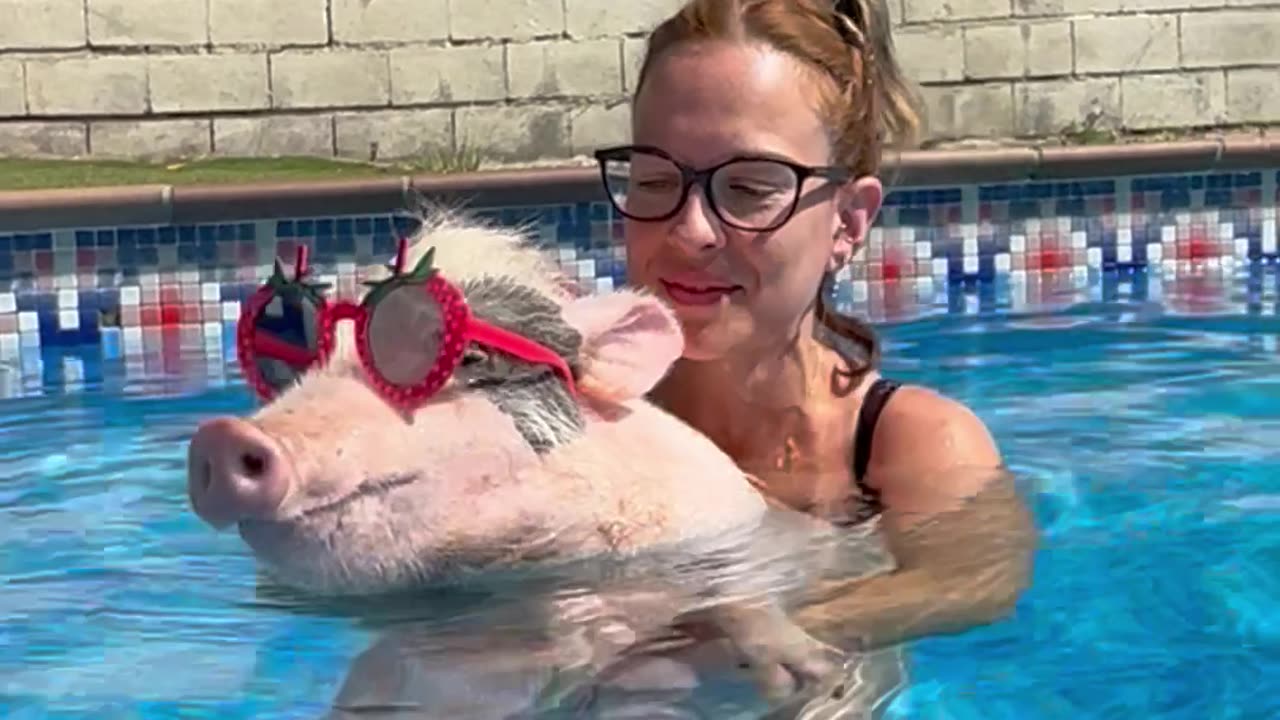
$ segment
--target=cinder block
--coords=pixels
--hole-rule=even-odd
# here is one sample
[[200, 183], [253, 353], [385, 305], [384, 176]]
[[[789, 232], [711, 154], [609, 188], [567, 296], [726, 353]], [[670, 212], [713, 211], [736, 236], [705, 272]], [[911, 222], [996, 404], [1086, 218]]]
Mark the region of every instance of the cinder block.
[[150, 58], [150, 72], [151, 103], [153, 111], [161, 113], [181, 113], [265, 109], [270, 106], [267, 57], [260, 53], [161, 56]]
[[[507, 39], [524, 40], [540, 37], [556, 36], [565, 32], [565, 15], [562, 0], [449, 0], [450, 36], [455, 40]], [[617, 4], [609, 3], [610, 9], [617, 9]]]
[[208, 0], [210, 36], [213, 44], [246, 44], [278, 47], [285, 45], [325, 45], [329, 38], [327, 0]]
[[142, 114], [148, 110], [147, 62], [144, 56], [108, 56], [87, 58], [35, 59], [27, 61], [27, 99], [29, 113], [39, 115], [119, 115]]
[[624, 34], [649, 32], [661, 22], [676, 12], [685, 4], [685, 0], [628, 0], [624, 2], [602, 2], [598, 0], [565, 0], [567, 33], [574, 38], [613, 37]]
[[1226, 79], [1227, 116], [1232, 123], [1247, 123], [1280, 124], [1280, 68], [1228, 69]]
[[570, 150], [569, 131], [569, 115], [564, 107], [555, 104], [515, 106], [477, 106], [461, 107], [454, 110], [455, 144], [460, 148], [466, 147], [479, 149], [486, 159], [504, 162], [520, 162], [565, 157]]
[[158, 161], [190, 158], [208, 155], [211, 149], [211, 121], [206, 119], [184, 119], [180, 120], [105, 121], [91, 123], [89, 132], [91, 153], [94, 157], [125, 158]]
[[337, 154], [346, 157], [368, 161], [421, 157], [434, 151], [451, 150], [453, 146], [452, 111], [445, 108], [398, 110], [340, 114], [335, 117], [335, 127]]
[[397, 105], [433, 103], [483, 102], [504, 99], [506, 95], [503, 62], [503, 48], [499, 45], [474, 45], [448, 48], [407, 48], [390, 51], [392, 102]]
[[387, 55], [384, 51], [347, 50], [332, 50], [316, 52], [302, 51], [298, 52], [286, 51], [271, 57], [271, 71], [274, 106], [280, 108], [302, 108], [372, 106], [385, 105], [390, 102], [390, 73]]
[[964, 76], [971, 79], [993, 79], [1068, 75], [1072, 72], [1071, 45], [1071, 25], [1064, 21], [1020, 21], [967, 27], [964, 31]]
[[266, 117], [247, 117], [217, 118], [213, 119], [214, 137], [214, 154], [224, 156], [247, 157], [332, 156], [334, 152], [333, 119], [330, 115], [278, 115]]
[[946, 2], [935, 0], [903, 0], [903, 21], [909, 22], [953, 21], [996, 18], [1004, 18], [1012, 16], [1011, 0], [950, 0]]
[[449, 37], [448, 12], [448, 0], [378, 0], [374, 3], [367, 0], [332, 0], [333, 37], [338, 42], [350, 44], [441, 41]]
[[893, 38], [897, 57], [906, 76], [917, 83], [949, 82], [961, 80], [964, 76], [965, 41], [961, 30], [956, 27], [934, 26], [930, 27], [906, 27], [894, 31]]
[[0, 0], [0, 51], [19, 49], [41, 50], [68, 49], [84, 47], [86, 43], [85, 28], [85, 0]]
[[623, 38], [623, 65], [622, 70], [624, 91], [628, 93], [634, 93], [637, 87], [647, 45], [647, 41], [642, 38]]
[[98, 46], [188, 46], [208, 43], [207, 0], [86, 0], [88, 17], [88, 35], [90, 44]]
[[26, 115], [25, 81], [23, 64], [19, 60], [5, 59], [0, 59], [0, 117], [14, 117]]
[[[1263, 64], [1280, 64], [1280, 9], [1264, 10], [1226, 10], [1210, 13], [1184, 13], [1181, 17], [1182, 66], [1188, 68], [1211, 68]], [[1280, 68], [1276, 76], [1280, 80]]]
[[1140, 12], [1144, 11], [1161, 12], [1175, 11], [1185, 9], [1220, 8], [1224, 5], [1223, 0], [1120, 0], [1121, 5], [1120, 9], [1126, 12]]
[[1115, 73], [1174, 69], [1178, 66], [1178, 34], [1177, 17], [1167, 15], [1134, 15], [1082, 18], [1074, 21], [1075, 55], [1075, 70], [1080, 74]]
[[1052, 136], [1070, 128], [1091, 127], [1101, 129], [1114, 129], [1120, 125], [1121, 111], [1120, 83], [1118, 77], [1064, 79], [1019, 83], [1015, 89], [1015, 133], [1020, 136]]
[[1122, 117], [1125, 128], [1140, 130], [1203, 126], [1222, 124], [1226, 121], [1226, 86], [1224, 74], [1220, 71], [1195, 73], [1175, 73], [1131, 75], [1121, 77]]
[[1014, 122], [1012, 85], [1008, 83], [993, 83], [977, 85], [957, 86], [921, 86], [921, 96], [926, 110], [927, 137], [935, 139], [1006, 137], [1013, 134]]
[[1095, 14], [1105, 14], [1118, 12], [1121, 8], [1123, 0], [1013, 0], [1012, 5], [1014, 17], [1053, 17]]
[[589, 155], [594, 149], [627, 142], [630, 137], [630, 102], [620, 102], [613, 105], [593, 105], [573, 112], [570, 117], [570, 142], [572, 154], [580, 156]]
[[0, 122], [0, 157], [57, 157], [68, 158], [84, 156], [87, 152], [87, 125], [83, 122], [49, 122], [22, 121], [18, 122]]
[[507, 46], [507, 72], [510, 96], [519, 98], [542, 97], [619, 95], [622, 91], [621, 48], [619, 39], [607, 39], [572, 41], [567, 40], [512, 44]]

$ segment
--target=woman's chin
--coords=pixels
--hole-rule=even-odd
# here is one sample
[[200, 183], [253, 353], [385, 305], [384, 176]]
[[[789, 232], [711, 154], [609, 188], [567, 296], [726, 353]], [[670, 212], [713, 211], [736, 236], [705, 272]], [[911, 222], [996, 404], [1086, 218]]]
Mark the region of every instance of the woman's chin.
[[713, 323], [682, 323], [685, 340], [682, 359], [690, 361], [703, 362], [718, 360], [730, 355], [745, 341], [750, 337], [749, 328], [746, 324], [722, 321]]

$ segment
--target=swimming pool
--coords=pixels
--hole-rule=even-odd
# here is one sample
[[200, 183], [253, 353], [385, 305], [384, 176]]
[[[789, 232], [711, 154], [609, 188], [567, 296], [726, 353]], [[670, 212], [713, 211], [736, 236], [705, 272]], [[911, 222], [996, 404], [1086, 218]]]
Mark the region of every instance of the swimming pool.
[[[1174, 312], [1140, 292], [1078, 298], [1051, 312], [966, 312], [952, 299], [907, 322], [885, 325], [888, 374], [927, 383], [968, 402], [987, 420], [1028, 489], [1044, 534], [1034, 584], [1011, 620], [957, 636], [920, 641], [913, 646], [914, 688], [895, 706], [895, 716], [912, 720], [1141, 717], [1162, 720], [1278, 717], [1280, 705], [1267, 680], [1280, 676], [1277, 563], [1280, 559], [1280, 390], [1276, 274], [1271, 268], [1227, 280], [1226, 294], [1247, 310], [1208, 315]], [[86, 348], [48, 348], [0, 371], [0, 457], [6, 478], [0, 489], [0, 715], [8, 719], [214, 717], [226, 720], [316, 717], [331, 697], [347, 663], [371, 638], [353, 620], [255, 596], [254, 564], [233, 533], [213, 534], [186, 507], [183, 467], [186, 437], [199, 417], [253, 407], [226, 347], [193, 344], [169, 355], [121, 355], [107, 342]], [[1112, 275], [1112, 287], [1136, 280]]]
[[[1277, 675], [1278, 517], [1276, 374], [1280, 181], [1275, 150], [1202, 141], [1169, 147], [1011, 150], [1001, 158], [958, 151], [923, 160], [887, 198], [865, 253], [836, 288], [835, 306], [879, 322], [888, 339], [886, 372], [930, 384], [970, 404], [988, 422], [1027, 489], [1044, 534], [1033, 585], [1014, 618], [993, 626], [913, 644], [913, 688], [894, 705], [895, 719], [1150, 717], [1159, 720], [1279, 717], [1265, 681]], [[0, 648], [0, 718], [315, 718], [327, 706], [349, 662], [373, 637], [351, 612], [259, 590], [254, 564], [235, 534], [212, 533], [187, 510], [184, 480], [185, 441], [199, 418], [253, 407], [234, 364], [231, 319], [276, 258], [306, 244], [322, 280], [349, 292], [360, 281], [357, 265], [386, 260], [407, 224], [395, 214], [411, 188], [476, 195], [479, 213], [506, 225], [528, 223], [564, 268], [590, 290], [609, 290], [624, 276], [617, 226], [593, 171], [568, 170], [452, 181], [404, 179], [369, 184], [240, 188], [141, 188], [110, 193], [0, 197]], [[1089, 177], [1091, 167], [1125, 175]]]

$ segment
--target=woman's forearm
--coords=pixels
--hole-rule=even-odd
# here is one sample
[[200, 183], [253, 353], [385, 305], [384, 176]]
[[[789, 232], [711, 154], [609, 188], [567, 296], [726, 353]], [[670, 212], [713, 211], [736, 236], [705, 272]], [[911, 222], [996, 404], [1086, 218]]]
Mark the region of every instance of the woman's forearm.
[[957, 572], [940, 573], [924, 569], [906, 569], [828, 588], [823, 594], [827, 599], [808, 605], [792, 615], [793, 620], [816, 638], [846, 651], [869, 650], [914, 640], [925, 636], [961, 632], [976, 626], [996, 622], [1012, 612], [1021, 593], [1027, 585], [1027, 573], [1015, 562]]
[[959, 509], [926, 522], [906, 524], [889, 514], [885, 519], [887, 543], [898, 561], [898, 570], [866, 578], [824, 583], [794, 615], [795, 620], [821, 640], [849, 650], [892, 645], [930, 635], [957, 632], [999, 620], [1011, 612], [1030, 581], [1037, 532], [1029, 511], [1010, 484], [992, 487]]

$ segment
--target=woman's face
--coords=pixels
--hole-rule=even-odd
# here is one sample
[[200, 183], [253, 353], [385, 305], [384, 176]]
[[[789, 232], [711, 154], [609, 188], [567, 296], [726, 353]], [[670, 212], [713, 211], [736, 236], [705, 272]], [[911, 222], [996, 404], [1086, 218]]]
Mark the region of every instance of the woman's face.
[[[802, 182], [796, 211], [783, 226], [764, 232], [739, 229], [723, 222], [712, 210], [702, 189], [695, 185], [676, 216], [662, 221], [625, 220], [628, 281], [652, 290], [674, 307], [686, 336], [685, 358], [699, 360], [716, 359], [743, 345], [776, 345], [795, 334], [812, 305], [825, 272], [838, 270], [862, 242], [880, 203], [882, 189], [873, 177], [843, 184], [815, 176]], [[807, 166], [826, 166], [832, 162], [829, 136], [818, 108], [813, 78], [794, 58], [765, 47], [724, 43], [679, 46], [657, 58], [633, 107], [633, 143], [658, 147], [677, 161], [699, 171], [741, 155], [769, 155]], [[763, 195], [752, 177], [718, 179], [714, 188], [723, 210], [739, 192], [750, 192], [763, 203], [785, 208], [792, 196], [780, 183], [767, 183]], [[639, 161], [632, 161], [632, 193], [642, 181]]]

